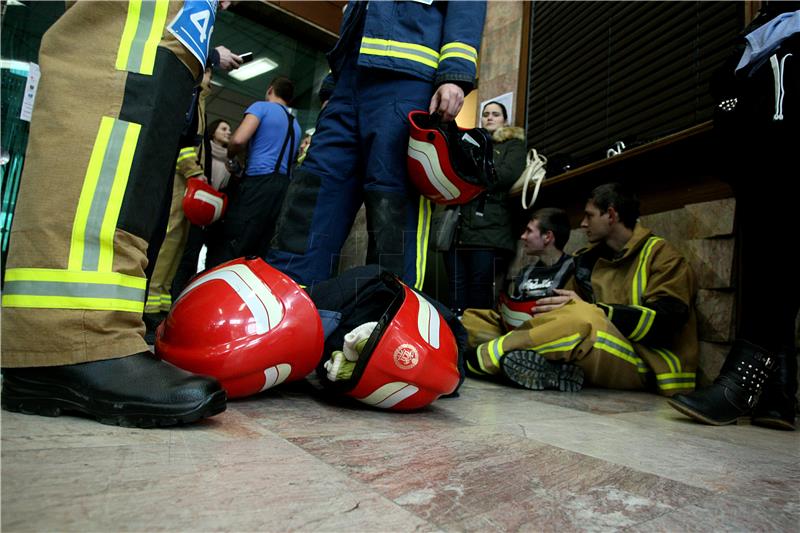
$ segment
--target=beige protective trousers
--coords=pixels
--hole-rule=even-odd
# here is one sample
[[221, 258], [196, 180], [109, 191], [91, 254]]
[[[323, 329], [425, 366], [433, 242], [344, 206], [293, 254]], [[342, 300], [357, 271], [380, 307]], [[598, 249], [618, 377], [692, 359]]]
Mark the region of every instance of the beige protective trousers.
[[142, 318], [146, 285], [146, 251], [165, 199], [192, 90], [201, 73], [201, 64], [165, 29], [181, 8], [182, 2], [132, 0], [128, 2], [76, 2], [44, 35], [40, 52], [41, 79], [35, 103], [24, 172], [12, 230], [3, 297], [2, 332], [2, 366], [7, 367], [60, 365], [121, 357], [146, 350]]
[[495, 375], [500, 373], [500, 361], [503, 355], [513, 350], [534, 350], [547, 359], [572, 362], [583, 368], [587, 384], [616, 389], [640, 389], [645, 387], [648, 367], [635, 351], [634, 347], [607, 318], [602, 309], [586, 302], [571, 302], [562, 308], [538, 315], [510, 332], [505, 332], [498, 313], [492, 310], [467, 309], [462, 318], [462, 323], [468, 332], [470, 346], [477, 348], [478, 369], [468, 362], [468, 369], [474, 374]]
[[177, 271], [187, 240], [190, 224], [184, 214], [182, 203], [186, 190], [186, 182], [184, 176], [177, 171], [174, 180], [169, 220], [164, 241], [160, 249], [150, 281], [145, 308], [146, 313], [168, 312], [172, 303], [171, 289], [172, 281]]

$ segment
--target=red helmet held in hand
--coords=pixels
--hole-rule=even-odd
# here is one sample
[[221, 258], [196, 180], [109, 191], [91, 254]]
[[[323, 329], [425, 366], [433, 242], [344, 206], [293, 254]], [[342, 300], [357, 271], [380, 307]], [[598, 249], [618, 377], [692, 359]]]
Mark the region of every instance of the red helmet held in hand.
[[240, 258], [223, 264], [194, 278], [177, 299], [166, 320], [157, 330], [156, 355], [185, 370], [217, 378], [231, 398], [251, 395], [286, 381], [300, 380], [315, 368], [323, 352], [323, 329], [317, 309], [306, 292], [290, 278], [258, 258]]
[[204, 180], [199, 178], [189, 178], [187, 181], [187, 188], [182, 203], [183, 208], [186, 218], [193, 224], [199, 226], [204, 226], [209, 225], [218, 220], [224, 215], [227, 205], [227, 195], [216, 190]]
[[423, 111], [411, 111], [408, 116], [410, 124], [410, 133], [407, 162], [409, 178], [422, 195], [439, 204], [449, 205], [464, 204], [475, 198], [497, 181], [493, 163], [493, 145], [490, 132], [482, 128], [460, 129], [454, 122], [440, 123], [437, 115], [431, 115]]

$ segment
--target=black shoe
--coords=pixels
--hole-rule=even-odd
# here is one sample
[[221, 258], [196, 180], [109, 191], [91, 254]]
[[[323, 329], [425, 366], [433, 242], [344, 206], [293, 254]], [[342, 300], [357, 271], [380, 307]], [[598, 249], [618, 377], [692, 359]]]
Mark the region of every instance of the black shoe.
[[759, 347], [743, 340], [737, 340], [726, 359], [720, 374], [711, 386], [686, 394], [678, 394], [668, 400], [669, 405], [684, 414], [706, 424], [715, 425], [726, 425], [734, 423], [741, 416], [748, 414], [756, 403], [766, 380], [774, 364], [774, 358], [768, 355]]
[[746, 399], [738, 400], [738, 396], [727, 388], [715, 384], [711, 386], [697, 390], [689, 394], [678, 394], [667, 400], [669, 405], [678, 411], [700, 422], [710, 425], [721, 426], [735, 423], [737, 419], [747, 413], [752, 406]]
[[564, 392], [576, 392], [581, 390], [584, 379], [583, 370], [575, 364], [548, 360], [534, 351], [528, 350], [510, 351], [502, 357], [500, 362], [503, 374], [514, 383], [530, 390], [558, 390]]
[[3, 369], [2, 408], [9, 411], [55, 417], [65, 412], [76, 412], [90, 416], [104, 424], [146, 428], [188, 423], [223, 412], [226, 408], [226, 394], [217, 381], [212, 378], [191, 374], [157, 358], [148, 351], [121, 358], [62, 366]]

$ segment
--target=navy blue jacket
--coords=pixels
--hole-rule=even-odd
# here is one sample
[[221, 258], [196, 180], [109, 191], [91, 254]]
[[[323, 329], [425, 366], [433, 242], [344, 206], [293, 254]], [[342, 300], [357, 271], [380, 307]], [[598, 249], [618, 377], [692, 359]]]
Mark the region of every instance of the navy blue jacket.
[[456, 83], [467, 92], [474, 88], [478, 56], [486, 11], [486, 1], [435, 1], [430, 4], [418, 1], [365, 2], [350, 0], [340, 28], [340, 39], [328, 56], [333, 75], [337, 78], [348, 52], [358, 47], [358, 66], [399, 72], [440, 85], [444, 83]]

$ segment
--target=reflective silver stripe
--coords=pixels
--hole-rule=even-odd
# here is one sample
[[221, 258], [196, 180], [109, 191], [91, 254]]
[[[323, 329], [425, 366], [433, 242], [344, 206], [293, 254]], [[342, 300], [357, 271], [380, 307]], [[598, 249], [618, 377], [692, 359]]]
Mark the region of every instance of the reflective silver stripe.
[[144, 302], [145, 298], [145, 290], [117, 285], [109, 284], [39, 281], [6, 281], [4, 288], [4, 295], [53, 296], [126, 300], [139, 303]]
[[82, 263], [82, 270], [89, 271], [97, 271], [98, 267], [101, 248], [100, 236], [105, 212], [109, 202], [125, 137], [129, 123], [124, 121], [115, 120], [112, 129], [92, 199], [91, 206], [85, 228], [84, 239], [84, 251]]
[[134, 38], [131, 44], [126, 69], [131, 72], [140, 72], [141, 70], [146, 44], [152, 28], [156, 6], [155, 0], [142, 0], [139, 15], [138, 24]]

